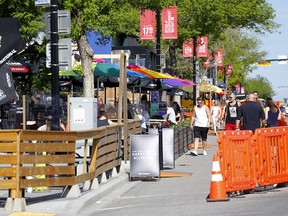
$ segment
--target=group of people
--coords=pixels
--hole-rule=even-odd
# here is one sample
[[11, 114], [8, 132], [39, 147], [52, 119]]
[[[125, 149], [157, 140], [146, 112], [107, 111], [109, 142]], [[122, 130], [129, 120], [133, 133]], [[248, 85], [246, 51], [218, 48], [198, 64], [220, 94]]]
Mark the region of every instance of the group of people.
[[210, 127], [210, 122], [212, 122], [212, 126], [216, 135], [217, 135], [217, 127], [220, 121], [223, 121], [225, 125], [225, 130], [250, 130], [254, 133], [257, 128], [266, 127], [273, 127], [278, 126], [279, 119], [287, 125], [286, 116], [281, 111], [275, 104], [272, 98], [267, 98], [267, 107], [265, 108], [265, 112], [258, 99], [258, 93], [256, 90], [255, 92], [247, 93], [245, 101], [241, 103], [236, 100], [236, 96], [234, 93], [230, 93], [229, 98], [229, 102], [225, 105], [219, 106], [217, 101], [215, 101], [213, 106], [211, 106], [211, 110], [203, 103], [203, 99], [200, 97], [197, 98], [197, 106], [194, 107], [193, 111], [193, 115], [191, 121], [191, 127], [194, 131], [194, 149], [191, 153], [196, 156], [198, 155], [199, 140], [202, 139], [203, 151], [203, 155], [207, 155], [207, 139], [208, 131]]

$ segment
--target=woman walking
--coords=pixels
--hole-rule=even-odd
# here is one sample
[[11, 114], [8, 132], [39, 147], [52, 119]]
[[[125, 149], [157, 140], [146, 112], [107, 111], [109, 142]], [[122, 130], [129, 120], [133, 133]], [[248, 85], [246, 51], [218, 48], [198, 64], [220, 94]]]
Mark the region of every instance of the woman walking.
[[215, 135], [217, 135], [217, 128], [219, 124], [219, 121], [221, 113], [221, 109], [218, 104], [218, 101], [216, 100], [215, 99], [214, 104], [211, 108], [212, 121], [212, 125]]
[[272, 98], [267, 98], [266, 102], [267, 104], [267, 106], [265, 110], [266, 126], [267, 127], [274, 127], [278, 126], [278, 120], [282, 119], [281, 118], [281, 113], [279, 109], [275, 104]]

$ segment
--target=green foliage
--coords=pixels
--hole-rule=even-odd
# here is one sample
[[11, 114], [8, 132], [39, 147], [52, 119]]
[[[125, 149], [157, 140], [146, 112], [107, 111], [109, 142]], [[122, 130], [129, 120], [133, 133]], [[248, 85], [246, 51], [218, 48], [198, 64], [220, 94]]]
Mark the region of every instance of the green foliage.
[[[192, 64], [191, 60], [181, 58], [182, 46], [183, 42], [194, 36], [209, 35], [209, 41], [210, 51], [215, 48], [225, 49], [225, 62], [233, 64], [235, 69], [235, 77], [231, 78], [231, 83], [235, 83], [244, 79], [248, 72], [253, 70], [253, 62], [264, 54], [256, 50], [253, 38], [247, 36], [240, 32], [227, 32], [226, 29], [248, 29], [257, 32], [271, 32], [278, 26], [273, 20], [276, 14], [271, 6], [266, 0], [166, 0], [86, 0], [58, 0], [59, 10], [71, 10], [71, 36], [78, 45], [80, 50], [84, 76], [84, 87], [89, 82], [94, 83], [91, 66], [93, 54], [85, 36], [87, 31], [91, 30], [95, 32], [100, 32], [105, 36], [111, 35], [116, 37], [123, 34], [137, 36], [139, 35], [139, 18], [140, 10], [145, 8], [155, 10], [161, 10], [168, 6], [176, 5], [178, 8], [178, 40], [161, 40], [162, 51], [167, 53], [171, 63], [170, 68], [174, 71], [186, 78], [191, 78]], [[29, 42], [45, 27], [42, 21], [42, 16], [46, 7], [34, 7], [34, 1], [28, 0], [0, 0], [0, 17], [18, 17], [22, 23], [21, 32], [26, 41]], [[37, 60], [38, 62], [45, 50], [45, 43], [37, 49]], [[141, 43], [155, 47], [155, 42], [146, 41]], [[234, 45], [232, 38], [238, 36], [239, 41]], [[90, 85], [91, 95], [94, 95], [93, 86]]]
[[28, 42], [30, 42], [32, 38], [38, 35], [39, 31], [43, 31], [45, 27], [45, 26], [42, 20], [42, 17], [44, 13], [44, 7], [35, 7], [35, 1], [27, 0], [1, 0], [0, 3], [0, 17], [15, 17], [19, 18], [21, 25], [21, 33], [23, 38]]
[[271, 84], [268, 79], [259, 75], [258, 75], [254, 78], [249, 78], [244, 81], [243, 84], [245, 87], [245, 91], [248, 92], [258, 91], [259, 93], [259, 97], [262, 98], [266, 99], [266, 98], [270, 97], [272, 98], [275, 94]]
[[[229, 29], [224, 30], [225, 38], [221, 41], [215, 43], [214, 47], [217, 49], [224, 49], [224, 63], [227, 67], [229, 64], [233, 64], [233, 72], [232, 76], [228, 79], [230, 85], [234, 85], [241, 82], [245, 79], [247, 75], [255, 69], [257, 65], [255, 64], [259, 59], [263, 58], [266, 54], [265, 52], [259, 50], [261, 43], [259, 39], [254, 35], [240, 29]], [[223, 74], [219, 73], [220, 80], [223, 80]]]
[[190, 127], [191, 121], [191, 119], [189, 118], [185, 118], [185, 120], [181, 122], [177, 122], [179, 123], [177, 125], [173, 125], [173, 127], [175, 130], [179, 130], [186, 127]]
[[47, 68], [43, 65], [44, 66], [41, 66], [38, 73], [34, 74], [33, 73], [32, 82], [32, 89], [37, 90], [45, 91], [47, 90], [51, 90], [51, 82], [52, 78], [51, 75], [47, 75], [51, 72], [49, 68]]

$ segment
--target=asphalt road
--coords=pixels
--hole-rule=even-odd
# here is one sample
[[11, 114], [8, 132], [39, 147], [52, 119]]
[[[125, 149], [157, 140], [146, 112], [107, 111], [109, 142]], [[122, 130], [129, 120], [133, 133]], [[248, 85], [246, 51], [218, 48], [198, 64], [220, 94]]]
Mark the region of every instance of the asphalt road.
[[156, 216], [160, 215], [171, 216], [179, 215], [183, 216], [188, 215], [206, 216], [231, 215], [235, 216], [252, 215], [262, 216], [281, 215], [288, 215], [287, 197], [288, 193], [288, 188], [277, 188], [264, 191], [264, 188], [259, 188], [250, 194], [244, 194], [237, 196], [231, 197], [230, 201], [222, 202], [207, 202], [206, 198], [210, 190], [210, 184], [213, 154], [217, 151], [217, 147], [216, 136], [209, 135], [208, 144], [212, 146], [208, 150], [208, 156], [200, 155], [196, 157], [189, 154], [184, 155], [176, 161], [175, 172], [193, 173], [192, 175], [184, 177], [162, 178], [158, 181], [139, 181], [127, 182], [112, 193], [100, 199], [83, 211], [80, 215], [91, 216], [99, 215], [104, 216], [113, 216], [117, 215], [134, 216], [148, 216]]

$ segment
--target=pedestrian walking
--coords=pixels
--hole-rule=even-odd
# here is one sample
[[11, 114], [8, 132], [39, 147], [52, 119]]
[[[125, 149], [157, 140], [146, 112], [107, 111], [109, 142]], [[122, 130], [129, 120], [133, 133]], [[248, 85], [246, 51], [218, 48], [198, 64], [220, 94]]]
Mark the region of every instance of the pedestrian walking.
[[266, 127], [274, 127], [278, 126], [278, 120], [281, 120], [281, 113], [279, 109], [275, 104], [272, 98], [267, 98], [266, 103], [267, 103], [267, 107], [265, 109], [265, 115], [266, 123]]
[[236, 95], [234, 93], [230, 93], [229, 97], [229, 101], [226, 107], [225, 112], [224, 119], [225, 117], [225, 130], [236, 130], [236, 123], [237, 115], [240, 105], [241, 105], [240, 102], [236, 101]]
[[251, 92], [248, 96], [248, 101], [243, 105], [239, 108], [239, 111], [237, 116], [236, 125], [236, 129], [239, 130], [240, 128], [240, 121], [242, 117], [243, 130], [251, 130], [254, 134], [254, 131], [258, 128], [264, 127], [266, 123], [265, 114], [262, 107], [257, 103], [255, 103], [255, 94]]
[[217, 135], [217, 129], [219, 124], [219, 120], [221, 115], [221, 109], [219, 105], [217, 100], [215, 100], [214, 103], [215, 104], [211, 106], [211, 110], [212, 122], [212, 127], [214, 131], [215, 135]]
[[202, 139], [203, 151], [203, 156], [207, 155], [207, 150], [206, 152], [207, 144], [207, 139], [208, 131], [210, 126], [211, 116], [209, 108], [205, 105], [203, 104], [203, 100], [200, 96], [197, 99], [197, 106], [194, 106], [192, 119], [191, 120], [191, 128], [193, 129], [194, 133], [194, 149], [191, 153], [195, 156], [198, 156], [198, 151], [199, 141], [200, 137]]

